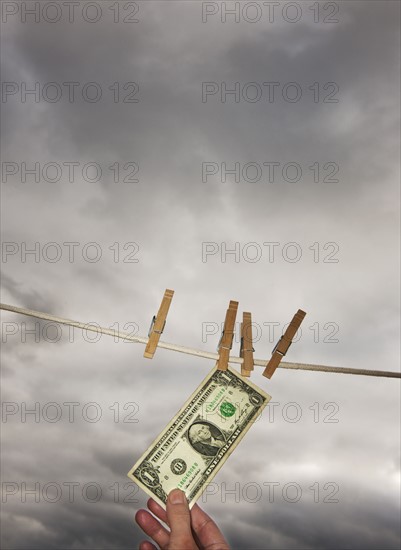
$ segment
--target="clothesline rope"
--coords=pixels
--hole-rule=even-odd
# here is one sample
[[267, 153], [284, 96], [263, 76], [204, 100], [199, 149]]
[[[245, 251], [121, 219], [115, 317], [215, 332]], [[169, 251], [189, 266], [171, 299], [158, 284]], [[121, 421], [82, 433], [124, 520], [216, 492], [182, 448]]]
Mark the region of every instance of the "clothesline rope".
[[[89, 323], [85, 323], [59, 317], [45, 313], [6, 304], [0, 304], [0, 309], [62, 324], [93, 332], [100, 333], [146, 345], [149, 337], [135, 336], [122, 332], [102, 327]], [[380, 377], [397, 378], [401, 378], [401, 373], [399, 372], [354, 368], [337, 367], [322, 365], [298, 363], [281, 362], [279, 368], [337, 373]], [[219, 358], [218, 354], [161, 341], [160, 340], [157, 347], [195, 356], [215, 360]], [[244, 358], [230, 355], [229, 360], [230, 363], [241, 364]], [[255, 359], [254, 364], [262, 367], [266, 367], [268, 360]]]

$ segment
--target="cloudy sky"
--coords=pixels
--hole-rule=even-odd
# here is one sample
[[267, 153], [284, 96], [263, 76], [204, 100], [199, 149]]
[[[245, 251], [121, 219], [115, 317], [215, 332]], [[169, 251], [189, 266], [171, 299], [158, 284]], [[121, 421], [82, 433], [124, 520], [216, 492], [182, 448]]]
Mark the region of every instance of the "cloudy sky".
[[[399, 371], [399, 38], [399, 2], [387, 1], [286, 2], [98, 1], [54, 2], [2, 2], [2, 302], [144, 335], [167, 287], [175, 290], [163, 340], [215, 352], [229, 299], [239, 300], [239, 311], [253, 312], [256, 357], [269, 359], [272, 347], [298, 308], [307, 312], [298, 341], [288, 350], [287, 361]], [[147, 496], [130, 483], [125, 474], [214, 365], [211, 361], [158, 350], [152, 362], [143, 358], [143, 346], [85, 333], [10, 313], [2, 313], [2, 549], [135, 549], [143, 538], [133, 519], [136, 510], [145, 505]], [[272, 402], [198, 502], [216, 520], [234, 549], [398, 548], [400, 543], [400, 507], [399, 380], [278, 369], [271, 381], [262, 377], [260, 366], [251, 378], [272, 396]], [[238, 355], [238, 336], [232, 352]]]

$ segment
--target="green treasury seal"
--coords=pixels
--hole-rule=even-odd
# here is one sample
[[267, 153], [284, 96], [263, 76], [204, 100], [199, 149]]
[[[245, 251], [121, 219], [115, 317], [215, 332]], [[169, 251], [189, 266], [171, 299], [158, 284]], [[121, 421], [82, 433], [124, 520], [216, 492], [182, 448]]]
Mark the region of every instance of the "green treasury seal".
[[223, 402], [220, 407], [220, 411], [223, 416], [226, 417], [230, 417], [234, 415], [235, 411], [235, 406], [228, 402]]

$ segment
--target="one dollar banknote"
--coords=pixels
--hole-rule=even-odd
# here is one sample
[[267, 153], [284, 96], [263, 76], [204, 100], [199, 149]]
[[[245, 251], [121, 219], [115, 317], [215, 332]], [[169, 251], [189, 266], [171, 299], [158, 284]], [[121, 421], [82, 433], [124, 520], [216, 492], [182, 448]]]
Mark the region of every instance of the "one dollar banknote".
[[178, 488], [185, 492], [190, 508], [193, 505], [233, 451], [272, 397], [232, 369], [221, 371], [215, 367], [202, 382], [167, 426], [128, 473], [129, 477], [165, 508], [168, 494], [173, 488]]

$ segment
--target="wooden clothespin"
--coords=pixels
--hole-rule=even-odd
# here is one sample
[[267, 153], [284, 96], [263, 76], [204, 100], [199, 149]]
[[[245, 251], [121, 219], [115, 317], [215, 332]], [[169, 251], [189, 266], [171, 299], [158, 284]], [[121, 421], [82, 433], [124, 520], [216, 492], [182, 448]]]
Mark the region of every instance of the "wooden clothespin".
[[238, 307], [238, 302], [234, 301], [230, 301], [228, 311], [227, 309], [226, 316], [224, 326], [221, 338], [218, 347], [219, 354], [219, 358], [216, 364], [219, 371], [220, 370], [227, 370], [228, 367], [229, 353], [232, 346], [236, 316]]
[[166, 289], [158, 312], [156, 317], [154, 315], [151, 324], [148, 335], [149, 337], [145, 350], [144, 355], [145, 358], [153, 358], [155, 352], [161, 335], [164, 329], [169, 308], [174, 294], [173, 290]]
[[262, 375], [270, 379], [271, 378], [282, 359], [286, 354], [291, 344], [293, 339], [303, 320], [306, 314], [303, 310], [298, 310], [286, 330], [284, 334], [280, 339], [276, 345], [272, 352], [272, 356], [267, 365]]
[[240, 357], [244, 359], [244, 361], [241, 365], [241, 375], [249, 377], [252, 370], [254, 370], [253, 348], [252, 327], [251, 312], [243, 312], [243, 321], [241, 324], [241, 334]]

